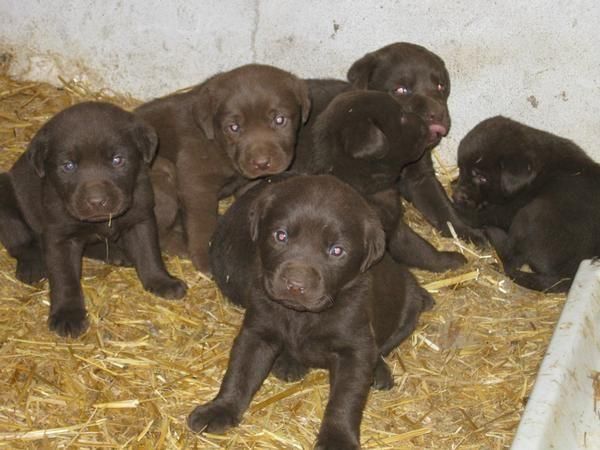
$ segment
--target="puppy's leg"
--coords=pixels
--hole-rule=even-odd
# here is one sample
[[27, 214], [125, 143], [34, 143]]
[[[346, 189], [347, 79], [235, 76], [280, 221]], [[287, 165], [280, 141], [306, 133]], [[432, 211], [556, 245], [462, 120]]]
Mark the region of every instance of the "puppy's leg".
[[441, 231], [444, 236], [451, 236], [447, 223], [449, 221], [460, 238], [467, 239], [478, 245], [485, 244], [485, 238], [482, 232], [467, 225], [460, 217], [435, 174], [431, 157], [431, 153], [427, 151], [420, 160], [407, 166], [403, 170], [398, 186], [403, 197], [412, 203], [434, 227]]
[[486, 227], [485, 232], [488, 238], [495, 249], [502, 262], [506, 274], [516, 283], [529, 289], [547, 292], [558, 293], [567, 292], [572, 284], [572, 278], [554, 274], [525, 272], [520, 268], [525, 264], [529, 263], [520, 250], [522, 246], [514, 242], [513, 237], [501, 229], [494, 227]]
[[397, 307], [401, 310], [396, 329], [381, 346], [379, 350], [382, 355], [386, 356], [409, 336], [416, 329], [421, 312], [432, 308], [435, 302], [429, 293], [421, 287], [412, 273], [407, 268], [403, 267], [405, 283], [405, 295], [399, 298]]
[[187, 418], [188, 427], [195, 432], [202, 432], [221, 433], [238, 424], [256, 392], [262, 384], [268, 374], [279, 349], [261, 338], [256, 332], [250, 331], [248, 327], [243, 324], [239, 334], [235, 340], [231, 352], [229, 364], [218, 394], [213, 400], [206, 404], [196, 407]]
[[291, 356], [287, 351], [283, 350], [276, 359], [271, 370], [272, 374], [279, 379], [284, 381], [291, 382], [297, 381], [304, 377], [308, 371], [308, 368]]
[[27, 224], [22, 215], [8, 174], [2, 173], [0, 177], [0, 240], [7, 250], [9, 254], [17, 260], [16, 275], [17, 279], [25, 283], [30, 284], [37, 282], [46, 276], [46, 269], [43, 255], [39, 240]]
[[330, 394], [317, 440], [316, 449], [360, 449], [360, 426], [363, 410], [366, 402], [376, 365], [376, 352], [356, 351], [354, 353], [338, 354], [330, 368]]
[[224, 185], [224, 180], [220, 179], [215, 173], [205, 173], [210, 165], [197, 158], [192, 143], [188, 143], [188, 147], [183, 148], [179, 153], [177, 161], [177, 191], [181, 206], [188, 253], [196, 269], [207, 274], [211, 273], [210, 269], [208, 253], [210, 239], [217, 225], [217, 214], [220, 186]]
[[87, 329], [88, 325], [83, 295], [80, 282], [81, 272], [81, 262], [83, 250], [83, 243], [74, 239], [66, 239], [61, 236], [46, 235], [44, 240], [45, 256], [48, 263], [48, 276], [50, 287], [50, 312], [48, 320], [49, 328], [62, 336], [68, 336], [77, 337]]
[[144, 288], [150, 292], [161, 297], [179, 299], [185, 295], [187, 288], [184, 282], [172, 276], [167, 272], [163, 262], [158, 244], [158, 238], [154, 216], [145, 221], [137, 224], [127, 230], [123, 235], [121, 239], [126, 252], [131, 258]]
[[412, 267], [416, 267], [436, 272], [441, 272], [447, 270], [458, 268], [467, 262], [466, 258], [458, 252], [438, 251], [428, 242], [411, 229], [407, 224], [400, 220], [397, 224], [396, 229], [388, 233], [388, 249], [393, 258]]

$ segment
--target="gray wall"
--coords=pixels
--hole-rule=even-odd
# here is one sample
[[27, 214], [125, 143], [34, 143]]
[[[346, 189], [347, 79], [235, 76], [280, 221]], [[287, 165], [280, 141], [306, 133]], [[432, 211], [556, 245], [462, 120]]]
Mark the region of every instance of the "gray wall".
[[477, 122], [492, 115], [502, 114], [571, 138], [600, 161], [600, 148], [596, 143], [600, 121], [600, 41], [599, 33], [600, 3], [596, 0], [572, 1], [513, 0], [499, 1], [458, 0], [454, 1], [377, 0], [320, 2], [311, 0], [207, 0], [203, 1], [115, 0], [100, 1], [88, 0], [0, 0], [0, 52], [14, 54], [9, 73], [19, 78], [57, 82], [57, 75], [85, 80], [96, 87], [108, 87], [146, 100], [195, 83], [216, 72], [250, 62], [271, 63], [305, 77], [343, 77], [350, 64], [365, 53], [394, 41], [410, 41], [427, 46], [446, 60], [453, 83], [450, 101], [453, 126], [441, 149], [445, 160], [453, 163], [457, 142]]

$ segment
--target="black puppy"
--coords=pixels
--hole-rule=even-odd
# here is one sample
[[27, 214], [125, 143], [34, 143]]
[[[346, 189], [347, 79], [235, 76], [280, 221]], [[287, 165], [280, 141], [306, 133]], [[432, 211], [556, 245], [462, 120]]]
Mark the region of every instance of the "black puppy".
[[348, 183], [366, 197], [371, 205], [375, 207], [382, 221], [388, 243], [388, 248], [395, 259], [409, 265], [436, 271], [441, 271], [458, 267], [467, 261], [461, 254], [454, 252], [439, 252], [429, 243], [413, 231], [402, 219], [402, 206], [395, 187], [402, 169], [423, 156], [430, 135], [427, 124], [417, 115], [406, 111], [406, 107], [386, 93], [373, 91], [350, 91], [338, 95], [317, 118], [313, 128], [314, 150], [309, 157], [297, 163], [295, 169], [304, 173], [330, 173]]
[[346, 184], [330, 175], [289, 177], [260, 184], [242, 196], [226, 213], [212, 241], [210, 255], [216, 282], [232, 301], [247, 307], [242, 327], [233, 345], [228, 368], [218, 395], [210, 402], [195, 409], [188, 418], [188, 425], [194, 431], [221, 432], [237, 424], [278, 357], [284, 354], [306, 367], [329, 368], [331, 392], [317, 440], [317, 449], [358, 449], [360, 424], [370, 385], [388, 389], [393, 383], [390, 371], [381, 356], [388, 353], [413, 331], [421, 311], [433, 305], [433, 300], [418, 284], [407, 269], [386, 258], [377, 263], [384, 253], [384, 233], [376, 216], [361, 196]]
[[[592, 161], [579, 147], [569, 140], [527, 126], [503, 117], [493, 117], [480, 123], [463, 138], [458, 149], [459, 178], [454, 190], [454, 201], [474, 226], [483, 228], [503, 263], [506, 273], [519, 284], [532, 289], [556, 292], [567, 291], [581, 260], [600, 256], [600, 207], [597, 202], [600, 191], [600, 166]], [[533, 272], [521, 270], [523, 265], [528, 265]]]
[[447, 103], [450, 92], [450, 78], [443, 60], [431, 51], [419, 45], [404, 42], [394, 43], [367, 54], [352, 64], [347, 75], [349, 84], [338, 80], [307, 80], [313, 105], [312, 117], [300, 133], [297, 154], [298, 164], [303, 164], [305, 156], [312, 152], [313, 134], [312, 128], [318, 116], [335, 96], [350, 89], [365, 89], [385, 92], [402, 102], [406, 110], [419, 114], [427, 124], [429, 132], [425, 151], [421, 158], [406, 166], [403, 170], [397, 186], [402, 196], [414, 204], [430, 223], [445, 235], [449, 235], [448, 221], [459, 235], [480, 244], [485, 239], [481, 232], [470, 227], [460, 218], [435, 174], [432, 161], [431, 151], [448, 132], [451, 124]]
[[122, 257], [134, 265], [145, 289], [165, 298], [182, 298], [187, 290], [185, 284], [167, 273], [160, 255], [153, 205], [153, 194], [146, 168], [154, 156], [157, 140], [154, 130], [132, 114], [108, 103], [86, 102], [70, 107], [56, 115], [39, 130], [26, 151], [7, 173], [0, 174], [0, 240], [17, 262], [16, 277], [26, 283], [33, 283], [47, 276], [49, 280], [51, 305], [48, 323], [50, 328], [63, 336], [77, 336], [87, 328], [86, 312], [80, 281], [82, 256], [87, 248], [91, 256], [99, 256], [99, 249], [111, 242], [111, 252], [123, 252]]

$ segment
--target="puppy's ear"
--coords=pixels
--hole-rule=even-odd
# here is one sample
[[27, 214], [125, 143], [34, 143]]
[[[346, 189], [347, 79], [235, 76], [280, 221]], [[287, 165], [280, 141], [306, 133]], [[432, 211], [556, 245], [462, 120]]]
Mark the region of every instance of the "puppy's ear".
[[537, 174], [533, 161], [529, 158], [525, 156], [514, 158], [506, 158], [500, 161], [500, 183], [502, 192], [506, 195], [513, 195], [527, 186], [534, 180]]
[[210, 82], [207, 82], [195, 92], [195, 100], [192, 106], [192, 114], [196, 123], [204, 132], [208, 139], [213, 140], [214, 138], [214, 131], [213, 118], [215, 113], [214, 100], [214, 93]]
[[309, 90], [307, 85], [305, 81], [301, 79], [297, 79], [295, 87], [295, 94], [298, 102], [301, 106], [302, 124], [306, 123], [309, 117], [311, 109], [311, 100], [309, 94]]
[[347, 78], [354, 88], [359, 89], [367, 89], [372, 73], [377, 61], [377, 57], [372, 53], [368, 53], [361, 58], [353, 63], [347, 73]]
[[138, 149], [142, 154], [143, 159], [148, 165], [152, 162], [156, 154], [158, 143], [158, 137], [154, 128], [143, 120], [136, 118], [133, 125], [129, 129], [130, 134]]
[[354, 158], [370, 160], [383, 158], [388, 153], [389, 149], [388, 139], [380, 128], [369, 118], [368, 118], [355, 123], [350, 121], [344, 125], [340, 132], [342, 145], [345, 152]]
[[385, 234], [381, 224], [374, 212], [370, 212], [365, 222], [365, 243], [366, 255], [361, 265], [360, 272], [364, 272], [370, 268], [376, 262], [383, 257], [386, 245]]
[[265, 216], [273, 200], [272, 189], [268, 188], [252, 201], [248, 214], [248, 218], [250, 227], [250, 236], [252, 241], [256, 242], [258, 238], [260, 229], [260, 223]]
[[45, 163], [49, 148], [49, 140], [45, 128], [38, 131], [30, 143], [27, 150], [27, 156], [29, 161], [32, 165], [37, 175], [41, 178], [45, 176]]

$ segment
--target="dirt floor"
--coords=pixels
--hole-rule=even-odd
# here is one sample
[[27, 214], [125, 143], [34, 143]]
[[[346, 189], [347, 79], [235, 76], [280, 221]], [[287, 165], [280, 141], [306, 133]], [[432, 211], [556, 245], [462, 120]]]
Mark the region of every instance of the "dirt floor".
[[[211, 281], [195, 271], [189, 261], [166, 257], [169, 271], [189, 283], [188, 295], [181, 301], [165, 301], [144, 291], [133, 270], [85, 260], [82, 280], [91, 326], [80, 339], [62, 339], [47, 330], [48, 283], [28, 287], [14, 279], [15, 261], [0, 247], [0, 447], [15, 449], [93, 448], [312, 449], [328, 395], [327, 372], [314, 370], [301, 382], [287, 384], [269, 376], [239, 426], [223, 435], [195, 435], [186, 429], [185, 418], [194, 406], [212, 399], [217, 392], [243, 312], [227, 303]], [[417, 272], [418, 277], [438, 302], [432, 311], [422, 315], [418, 330], [388, 357], [397, 385], [389, 392], [371, 392], [362, 423], [361, 440], [364, 449], [499, 449], [509, 447], [565, 297], [531, 292], [514, 285], [499, 271], [496, 257], [489, 248], [476, 248], [437, 235], [410, 207], [407, 218], [411, 225], [441, 249], [462, 249], [470, 263], [456, 272], [439, 274]], [[0, 169], [7, 170], [26, 147], [33, 134], [48, 118], [66, 106], [85, 99], [107, 99], [130, 108], [137, 103], [128, 97], [111, 97], [109, 92], [93, 92], [82, 86], [66, 82], [59, 88], [36, 83], [18, 82], [0, 76]], [[440, 178], [450, 180], [454, 171], [440, 166]]]

